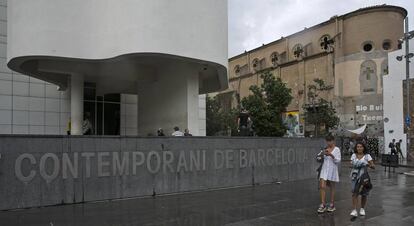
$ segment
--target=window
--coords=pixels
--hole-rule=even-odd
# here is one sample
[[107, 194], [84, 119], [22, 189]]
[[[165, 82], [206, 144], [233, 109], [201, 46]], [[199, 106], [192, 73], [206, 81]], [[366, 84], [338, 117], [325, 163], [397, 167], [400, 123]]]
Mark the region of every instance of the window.
[[256, 57], [252, 62], [253, 69], [258, 70], [259, 68], [259, 61]]
[[368, 42], [364, 42], [362, 46], [362, 50], [365, 52], [371, 52], [374, 48], [373, 43], [370, 41], [366, 41]]
[[360, 90], [361, 94], [365, 94], [374, 93], [377, 91], [377, 79], [378, 81], [377, 72], [377, 67], [375, 62], [371, 60], [366, 60], [368, 61], [364, 61], [361, 65], [360, 72]]
[[277, 52], [273, 52], [270, 57], [271, 59], [272, 65], [275, 66], [279, 64], [279, 53]]
[[234, 72], [237, 74], [241, 73], [240, 72], [240, 66], [238, 65], [236, 65], [234, 69]]
[[300, 44], [296, 44], [293, 48], [292, 50], [293, 52], [294, 57], [297, 58], [301, 57], [303, 55], [304, 49], [303, 51], [303, 46]]
[[330, 51], [333, 46], [334, 42], [334, 41], [330, 36], [326, 34], [327, 35], [323, 35], [320, 39], [320, 45], [322, 50], [326, 51]]
[[384, 40], [383, 44], [382, 45], [383, 50], [387, 51], [391, 49], [392, 45], [391, 46], [391, 41], [389, 40]]
[[241, 75], [239, 76], [244, 75], [248, 73], [249, 73], [249, 68], [248, 64], [245, 64], [239, 68], [240, 70], [238, 75]]

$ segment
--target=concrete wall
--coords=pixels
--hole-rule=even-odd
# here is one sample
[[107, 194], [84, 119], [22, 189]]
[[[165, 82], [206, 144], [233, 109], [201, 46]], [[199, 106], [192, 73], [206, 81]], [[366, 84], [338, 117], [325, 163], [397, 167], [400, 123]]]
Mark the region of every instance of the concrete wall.
[[146, 138], [124, 137], [26, 136], [0, 136], [0, 210], [83, 202], [184, 192], [284, 181], [291, 181], [316, 177], [317, 164], [313, 158], [323, 144], [322, 140], [305, 139], [241, 138]]

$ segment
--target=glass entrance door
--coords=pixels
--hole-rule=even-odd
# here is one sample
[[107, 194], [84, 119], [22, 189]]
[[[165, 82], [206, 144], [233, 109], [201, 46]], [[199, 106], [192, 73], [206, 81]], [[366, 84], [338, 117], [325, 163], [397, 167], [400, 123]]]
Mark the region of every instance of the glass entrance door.
[[92, 124], [93, 129], [92, 134], [95, 135], [120, 135], [120, 94], [106, 94], [103, 96], [96, 96], [96, 85], [93, 83], [85, 83], [84, 94], [84, 112], [85, 116], [89, 116], [89, 119]]

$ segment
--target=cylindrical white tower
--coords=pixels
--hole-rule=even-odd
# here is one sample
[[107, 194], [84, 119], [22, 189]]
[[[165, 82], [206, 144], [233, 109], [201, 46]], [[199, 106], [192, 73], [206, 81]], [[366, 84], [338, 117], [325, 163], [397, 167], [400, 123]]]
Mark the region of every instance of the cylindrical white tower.
[[174, 125], [182, 127], [196, 129], [195, 123], [198, 113], [198, 104], [194, 102], [199, 94], [217, 91], [227, 88], [227, 0], [155, 0], [151, 1], [119, 0], [21, 0], [8, 2], [8, 65], [11, 69], [55, 84], [64, 89], [69, 86], [68, 82], [71, 75], [82, 75], [85, 82], [95, 82], [100, 93], [139, 93], [138, 130], [141, 135], [146, 135], [160, 127], [169, 128]]

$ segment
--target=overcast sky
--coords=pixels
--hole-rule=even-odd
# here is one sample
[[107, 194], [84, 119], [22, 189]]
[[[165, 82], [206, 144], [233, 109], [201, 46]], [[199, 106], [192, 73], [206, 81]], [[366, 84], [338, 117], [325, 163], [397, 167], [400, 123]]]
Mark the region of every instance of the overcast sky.
[[414, 0], [229, 0], [229, 57], [237, 55], [243, 52], [278, 39], [282, 36], [287, 36], [303, 29], [320, 23], [327, 20], [335, 15], [341, 15], [355, 10], [364, 7], [384, 4], [402, 6], [408, 11], [410, 30], [414, 30]]

